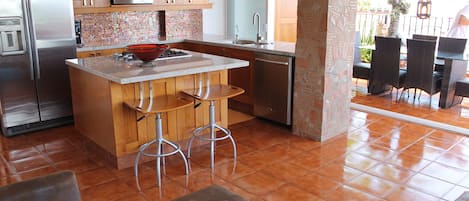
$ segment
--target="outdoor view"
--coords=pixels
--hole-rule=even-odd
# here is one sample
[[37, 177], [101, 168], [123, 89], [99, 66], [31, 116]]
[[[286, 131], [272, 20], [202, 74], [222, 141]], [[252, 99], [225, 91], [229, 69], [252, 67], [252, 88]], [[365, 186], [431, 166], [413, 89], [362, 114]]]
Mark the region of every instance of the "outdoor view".
[[[451, 4], [444, 0], [432, 0], [431, 18], [425, 19], [421, 19], [417, 18], [417, 0], [358, 0], [358, 9], [356, 21], [356, 30], [360, 32], [360, 46], [374, 45], [374, 35], [387, 36], [397, 36], [404, 39], [412, 36], [412, 34], [419, 34], [441, 36], [446, 36], [447, 32], [451, 25], [457, 12], [464, 7], [469, 0], [451, 0]], [[361, 49], [362, 60], [368, 63], [371, 59], [371, 50]]]

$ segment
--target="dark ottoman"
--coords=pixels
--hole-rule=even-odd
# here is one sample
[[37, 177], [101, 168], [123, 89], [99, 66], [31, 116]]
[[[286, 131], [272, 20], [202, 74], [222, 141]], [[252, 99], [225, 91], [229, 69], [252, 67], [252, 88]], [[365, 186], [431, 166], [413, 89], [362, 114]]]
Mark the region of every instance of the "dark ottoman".
[[222, 187], [217, 185], [213, 185], [206, 188], [199, 190], [199, 191], [188, 194], [182, 197], [178, 198], [172, 201], [247, 201], [247, 200], [238, 195], [237, 195]]

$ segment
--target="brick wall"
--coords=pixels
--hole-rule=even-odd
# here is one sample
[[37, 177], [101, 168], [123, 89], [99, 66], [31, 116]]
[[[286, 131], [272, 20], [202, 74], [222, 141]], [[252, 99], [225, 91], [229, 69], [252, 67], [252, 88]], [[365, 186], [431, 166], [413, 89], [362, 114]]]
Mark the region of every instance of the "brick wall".
[[[74, 19], [82, 21], [82, 40], [86, 47], [96, 47], [103, 46], [122, 45], [135, 43], [139, 43], [158, 40], [160, 35], [160, 24], [158, 15], [159, 11], [137, 12], [132, 11], [128, 12], [101, 13], [91, 14], [76, 14]], [[175, 37], [183, 38], [187, 36], [201, 36], [203, 31], [202, 28], [202, 10], [186, 10], [182, 11], [166, 11], [166, 38]]]

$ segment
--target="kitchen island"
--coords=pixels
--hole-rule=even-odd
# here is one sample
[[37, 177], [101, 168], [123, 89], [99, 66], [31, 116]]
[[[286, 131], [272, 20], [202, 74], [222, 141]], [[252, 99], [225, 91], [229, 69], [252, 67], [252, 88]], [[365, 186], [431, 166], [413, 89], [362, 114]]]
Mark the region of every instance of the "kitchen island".
[[[196, 88], [201, 78], [205, 80], [209, 78], [211, 84], [228, 84], [227, 70], [248, 66], [249, 62], [241, 60], [188, 51], [190, 57], [167, 60], [153, 61], [154, 67], [140, 67], [140, 61], [126, 61], [110, 56], [96, 57], [66, 60], [66, 64], [70, 66], [69, 70], [71, 82], [75, 127], [88, 141], [86, 146], [98, 155], [103, 156], [105, 160], [117, 168], [120, 169], [132, 166], [139, 146], [155, 137], [155, 116], [149, 116], [141, 121], [136, 122], [142, 115], [124, 106], [124, 102], [138, 100], [139, 94], [139, 83], [144, 82], [144, 91], [148, 91], [148, 81], [152, 82], [154, 96], [170, 94], [177, 94], [184, 89]], [[163, 114], [163, 131], [166, 138], [170, 140], [179, 142], [184, 148], [186, 140], [190, 138], [193, 129], [208, 122], [208, 104], [202, 103], [199, 108], [190, 107], [176, 111]], [[227, 100], [221, 100], [216, 102], [216, 122], [223, 126], [227, 127]]]

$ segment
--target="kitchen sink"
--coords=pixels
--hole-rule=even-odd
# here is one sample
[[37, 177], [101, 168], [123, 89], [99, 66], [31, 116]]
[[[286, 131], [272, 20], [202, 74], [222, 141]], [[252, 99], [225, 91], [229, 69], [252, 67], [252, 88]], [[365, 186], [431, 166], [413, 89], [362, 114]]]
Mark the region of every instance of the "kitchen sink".
[[237, 40], [233, 41], [233, 44], [245, 45], [252, 44], [256, 44], [256, 42], [251, 40]]

